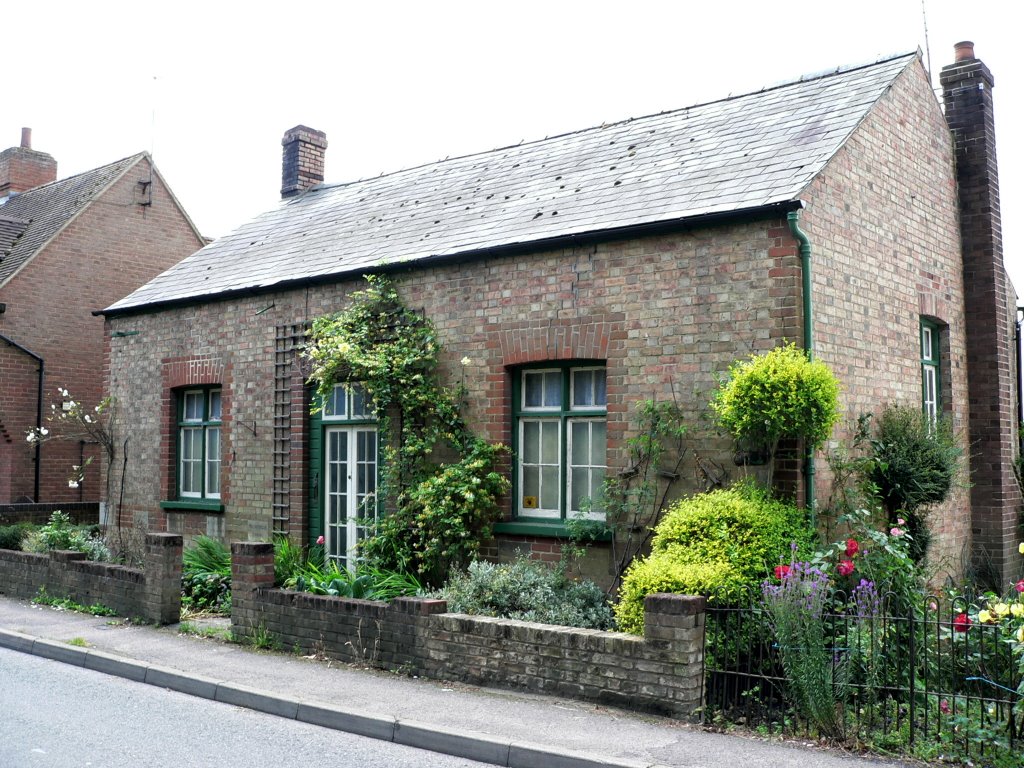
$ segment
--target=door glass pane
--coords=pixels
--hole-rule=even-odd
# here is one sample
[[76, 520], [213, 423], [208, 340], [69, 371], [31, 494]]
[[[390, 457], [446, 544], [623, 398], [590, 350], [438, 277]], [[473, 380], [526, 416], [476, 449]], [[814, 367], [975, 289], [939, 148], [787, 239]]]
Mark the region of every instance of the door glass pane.
[[590, 464], [596, 466], [606, 466], [606, 452], [607, 448], [606, 427], [606, 421], [591, 421], [591, 452]]
[[346, 393], [344, 385], [336, 384], [333, 388], [329, 397], [325, 400], [324, 407], [324, 416], [332, 418], [345, 418], [347, 415], [347, 402]]
[[580, 511], [582, 502], [585, 498], [589, 498], [591, 492], [590, 477], [589, 470], [584, 468], [573, 468], [571, 471], [571, 488], [570, 507], [571, 511]]

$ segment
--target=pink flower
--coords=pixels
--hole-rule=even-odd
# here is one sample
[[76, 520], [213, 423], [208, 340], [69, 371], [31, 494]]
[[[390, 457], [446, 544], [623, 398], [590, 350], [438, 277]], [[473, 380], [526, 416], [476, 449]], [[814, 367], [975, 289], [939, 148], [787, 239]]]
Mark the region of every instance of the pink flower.
[[855, 567], [852, 560], [842, 560], [837, 567], [837, 571], [840, 576], [848, 576], [853, 573]]
[[845, 553], [848, 558], [851, 558], [857, 554], [859, 550], [859, 545], [856, 540], [851, 538], [847, 540]]
[[897, 521], [897, 525], [902, 526], [904, 526], [906, 522], [904, 518], [898, 518]]
[[966, 633], [969, 629], [972, 623], [973, 623], [970, 617], [965, 613], [961, 613], [954, 618], [953, 623], [953, 630], [960, 633]]
[[775, 577], [782, 580], [788, 576], [791, 570], [789, 565], [780, 565], [775, 567], [774, 572]]
[[949, 703], [947, 699], [941, 699], [939, 703], [939, 708], [941, 712], [945, 714], [949, 714], [951, 710]]
[[1014, 589], [1019, 593], [1024, 593], [1024, 579], [1022, 579], [1014, 584]]
[[324, 536], [320, 535], [317, 540], [316, 543], [318, 545], [323, 545], [325, 541]]
[[900, 537], [905, 533], [902, 529], [898, 527], [894, 527], [890, 530], [890, 534], [895, 537]]

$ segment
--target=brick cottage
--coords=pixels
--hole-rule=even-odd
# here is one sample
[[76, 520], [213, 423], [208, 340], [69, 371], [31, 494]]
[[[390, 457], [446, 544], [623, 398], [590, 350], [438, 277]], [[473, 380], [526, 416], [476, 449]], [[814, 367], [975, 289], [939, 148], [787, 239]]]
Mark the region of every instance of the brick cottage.
[[[897, 401], [948, 415], [971, 448], [970, 484], [935, 514], [936, 555], [957, 569], [966, 556], [1003, 575], [1017, 568], [1015, 529], [1020, 498], [1011, 467], [1017, 444], [1014, 335], [1015, 297], [1002, 263], [990, 73], [965, 42], [942, 73], [944, 116], [918, 52], [809, 77], [749, 94], [343, 184], [322, 184], [326, 136], [300, 125], [285, 134], [282, 200], [278, 207], [208, 246], [106, 309], [110, 393], [119, 400], [134, 448], [125, 471], [122, 514], [141, 529], [256, 541], [284, 532], [305, 543], [325, 534], [332, 555], [348, 557], [360, 532], [354, 518], [374, 484], [377, 459], [374, 422], [353, 385], [341, 384], [325, 416], [310, 416], [311, 395], [297, 351], [313, 318], [344, 308], [366, 273], [388, 273], [406, 302], [437, 325], [449, 381], [466, 381], [469, 421], [483, 437], [513, 446], [511, 493], [490, 556], [501, 556], [521, 546], [552, 557], [566, 523], [606, 474], [624, 470], [637, 400], [677, 398], [694, 428], [700, 425], [716, 375], [747, 354], [802, 338], [841, 378], [846, 419]], [[708, 435], [698, 445], [702, 457], [737, 474], [731, 443]], [[816, 481], [789, 480], [800, 501], [826, 493], [828, 478], [820, 465]], [[608, 571], [608, 549], [598, 548], [589, 564], [594, 576]]]
[[84, 403], [96, 404], [104, 395], [105, 346], [103, 321], [93, 313], [142, 285], [206, 243], [145, 152], [57, 181], [57, 162], [50, 154], [31, 148], [31, 131], [25, 128], [20, 146], [0, 151], [0, 513], [16, 502], [33, 502], [40, 511], [81, 502], [98, 502], [102, 495], [99, 464], [90, 467], [79, 487], [68, 487], [72, 467], [99, 455], [95, 444], [56, 440], [35, 447], [26, 442], [26, 430], [41, 425], [56, 429], [45, 421], [53, 406], [63, 407], [56, 388], [63, 387]]

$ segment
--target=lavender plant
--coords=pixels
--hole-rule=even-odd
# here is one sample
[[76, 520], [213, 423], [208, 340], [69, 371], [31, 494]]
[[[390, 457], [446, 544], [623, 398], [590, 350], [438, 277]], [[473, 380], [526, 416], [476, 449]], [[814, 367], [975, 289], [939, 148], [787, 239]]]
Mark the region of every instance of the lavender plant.
[[849, 676], [848, 659], [834, 648], [826, 621], [826, 613], [831, 600], [831, 586], [829, 576], [818, 567], [805, 562], [795, 562], [780, 572], [780, 582], [765, 581], [762, 590], [762, 600], [776, 639], [792, 702], [802, 716], [815, 725], [822, 737], [843, 738], [845, 731], [841, 703], [845, 698]]

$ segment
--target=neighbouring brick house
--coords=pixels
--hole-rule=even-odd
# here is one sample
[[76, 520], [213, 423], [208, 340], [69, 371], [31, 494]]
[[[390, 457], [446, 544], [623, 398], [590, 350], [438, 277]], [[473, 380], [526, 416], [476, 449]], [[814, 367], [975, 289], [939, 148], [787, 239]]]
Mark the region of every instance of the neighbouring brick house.
[[31, 133], [24, 129], [21, 145], [0, 152], [0, 505], [18, 502], [57, 503], [101, 500], [99, 465], [91, 465], [80, 488], [69, 488], [70, 468], [97, 454], [96, 446], [51, 439], [37, 449], [25, 441], [27, 430], [45, 421], [53, 405], [62, 406], [56, 387], [64, 387], [83, 403], [96, 404], [104, 395], [105, 350], [103, 321], [93, 313], [143, 284], [206, 243], [144, 152], [59, 181], [55, 158], [31, 147]]
[[[555, 558], [565, 522], [604, 474], [625, 468], [627, 439], [635, 429], [634, 403], [643, 398], [677, 398], [698, 426], [717, 374], [746, 354], [800, 338], [806, 313], [819, 356], [838, 372], [848, 419], [896, 400], [947, 413], [972, 446], [971, 485], [937, 514], [938, 554], [956, 569], [965, 554], [1004, 574], [1017, 567], [1015, 527], [1020, 498], [1010, 467], [1016, 448], [1013, 330], [1015, 298], [1001, 259], [989, 72], [965, 43], [943, 73], [945, 117], [917, 53], [808, 77], [762, 91], [345, 184], [322, 184], [326, 136], [301, 125], [285, 134], [282, 203], [107, 308], [110, 392], [123, 403], [136, 450], [128, 459], [122, 512], [142, 528], [256, 541], [284, 531], [305, 542], [326, 534], [329, 547], [343, 557], [357, 532], [350, 517], [373, 484], [375, 427], [353, 387], [340, 386], [328, 416], [310, 417], [311, 396], [296, 352], [312, 319], [343, 308], [368, 271], [389, 273], [408, 303], [436, 323], [452, 380], [465, 376], [470, 420], [480, 433], [515, 449], [509, 470], [514, 486], [490, 555], [524, 546]], [[733, 445], [709, 438], [698, 446], [707, 459], [732, 466]], [[798, 232], [810, 239], [810, 272], [803, 272]], [[828, 482], [819, 465], [818, 496]], [[802, 275], [810, 279], [807, 314]]]

